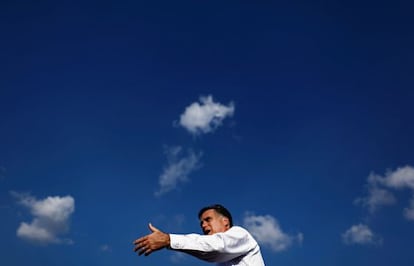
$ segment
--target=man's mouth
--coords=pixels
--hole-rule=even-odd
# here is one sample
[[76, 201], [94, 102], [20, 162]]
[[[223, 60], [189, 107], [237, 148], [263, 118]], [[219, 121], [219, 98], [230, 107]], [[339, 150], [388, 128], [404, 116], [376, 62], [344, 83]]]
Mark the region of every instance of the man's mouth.
[[210, 230], [205, 230], [204, 233], [206, 235], [207, 235], [212, 231]]

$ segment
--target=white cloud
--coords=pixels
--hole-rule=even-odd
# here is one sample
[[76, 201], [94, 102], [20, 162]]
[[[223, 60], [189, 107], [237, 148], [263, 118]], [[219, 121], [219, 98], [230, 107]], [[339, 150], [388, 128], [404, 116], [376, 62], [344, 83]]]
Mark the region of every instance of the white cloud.
[[200, 97], [201, 104], [197, 102], [192, 103], [191, 105], [186, 108], [183, 114], [181, 114], [179, 123], [191, 133], [194, 134], [208, 133], [214, 131], [217, 127], [221, 125], [223, 120], [227, 117], [233, 115], [235, 109], [233, 103], [226, 106], [219, 103], [214, 102], [211, 95], [207, 97]]
[[12, 192], [12, 195], [17, 198], [19, 203], [28, 208], [33, 216], [33, 219], [30, 223], [22, 222], [17, 230], [17, 236], [23, 239], [42, 244], [57, 243], [63, 243], [70, 244], [73, 242], [68, 239], [63, 239], [59, 236], [69, 231], [69, 219], [75, 209], [75, 204], [74, 199], [70, 196], [60, 197], [58, 196], [48, 197], [42, 200], [38, 200], [30, 195]]
[[46, 243], [51, 242], [56, 242], [55, 237], [52, 232], [40, 224], [39, 220], [35, 219], [31, 224], [28, 224], [24, 222], [22, 222], [17, 230], [17, 236], [18, 236], [25, 239], [33, 240]]
[[360, 204], [363, 206], [367, 207], [372, 214], [382, 206], [392, 205], [396, 203], [396, 200], [394, 196], [391, 192], [387, 190], [382, 188], [378, 188], [378, 187], [376, 183], [369, 183], [368, 186], [368, 196], [361, 198], [357, 198], [354, 203]]
[[167, 156], [168, 163], [163, 172], [159, 178], [159, 182], [160, 188], [155, 194], [156, 196], [160, 196], [165, 193], [175, 189], [179, 183], [183, 183], [188, 181], [188, 177], [190, 173], [196, 170], [201, 167], [200, 163], [201, 153], [195, 153], [191, 150], [189, 150], [187, 155], [185, 156], [182, 155], [182, 147], [179, 146], [175, 147], [166, 148], [165, 152]]
[[349, 228], [346, 232], [342, 234], [342, 238], [345, 244], [358, 244], [363, 245], [372, 244], [377, 245], [382, 244], [382, 238], [379, 236], [373, 233], [371, 229], [366, 225], [361, 224], [355, 225], [354, 225]]
[[252, 234], [257, 241], [259, 243], [270, 248], [275, 251], [282, 251], [288, 248], [296, 241], [301, 244], [303, 240], [303, 235], [304, 234], [300, 233], [296, 236], [292, 236], [287, 234], [283, 232], [277, 220], [273, 217], [269, 215], [261, 216], [256, 216], [247, 212], [244, 218], [244, 225], [248, 231]]
[[370, 174], [367, 181], [368, 193], [366, 197], [356, 199], [355, 202], [369, 208], [368, 209], [372, 212], [376, 211], [379, 207], [387, 205], [393, 205], [396, 201], [395, 197], [390, 191], [390, 189], [410, 189], [413, 194], [413, 198], [410, 203], [410, 206], [404, 209], [404, 216], [410, 220], [414, 220], [414, 168], [410, 166], [406, 166], [404, 167], [399, 167], [394, 171], [388, 170], [384, 176], [377, 175], [373, 173]]
[[404, 209], [404, 215], [406, 219], [414, 221], [414, 195], [410, 202], [410, 206], [409, 207]]
[[407, 188], [414, 190], [414, 168], [410, 166], [407, 166], [398, 168], [394, 171], [388, 171], [385, 176], [382, 180], [383, 183], [389, 187], [398, 189]]

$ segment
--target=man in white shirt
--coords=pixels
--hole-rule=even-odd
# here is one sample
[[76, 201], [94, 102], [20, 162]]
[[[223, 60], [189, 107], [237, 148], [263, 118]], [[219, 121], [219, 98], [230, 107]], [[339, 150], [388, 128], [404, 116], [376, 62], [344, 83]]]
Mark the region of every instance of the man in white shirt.
[[152, 233], [139, 238], [132, 243], [135, 245], [134, 250], [140, 255], [145, 254], [146, 257], [153, 252], [165, 248], [172, 250], [184, 252], [203, 260], [210, 262], [215, 262], [221, 266], [265, 266], [261, 253], [260, 247], [250, 233], [245, 229], [239, 226], [233, 226], [232, 216], [228, 210], [221, 205], [217, 204], [202, 208], [199, 213], [200, 225], [204, 235], [196, 234], [168, 234], [161, 231], [149, 223], [149, 228]]

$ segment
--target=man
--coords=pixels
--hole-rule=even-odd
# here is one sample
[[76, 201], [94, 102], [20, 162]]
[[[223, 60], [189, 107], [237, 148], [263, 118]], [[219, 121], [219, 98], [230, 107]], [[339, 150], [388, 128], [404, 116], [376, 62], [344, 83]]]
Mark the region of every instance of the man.
[[198, 215], [200, 221], [200, 225], [204, 235], [194, 234], [167, 234], [154, 227], [150, 222], [149, 227], [152, 233], [137, 239], [133, 243], [135, 246], [134, 251], [141, 255], [149, 256], [152, 252], [165, 248], [172, 250], [184, 252], [203, 260], [210, 262], [215, 262], [222, 266], [238, 265], [251, 266], [265, 266], [259, 246], [255, 240], [247, 230], [239, 226], [233, 226], [232, 216], [228, 210], [221, 205], [217, 204], [216, 205], [208, 206], [201, 209]]

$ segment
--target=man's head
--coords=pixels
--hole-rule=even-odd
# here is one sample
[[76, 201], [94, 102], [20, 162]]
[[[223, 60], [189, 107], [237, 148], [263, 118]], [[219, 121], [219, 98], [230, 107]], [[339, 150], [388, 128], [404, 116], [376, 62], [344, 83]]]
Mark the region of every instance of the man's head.
[[233, 226], [232, 217], [230, 213], [226, 208], [218, 204], [205, 207], [200, 210], [198, 216], [200, 221], [200, 225], [204, 234], [209, 235], [216, 234], [214, 233], [224, 232]]

